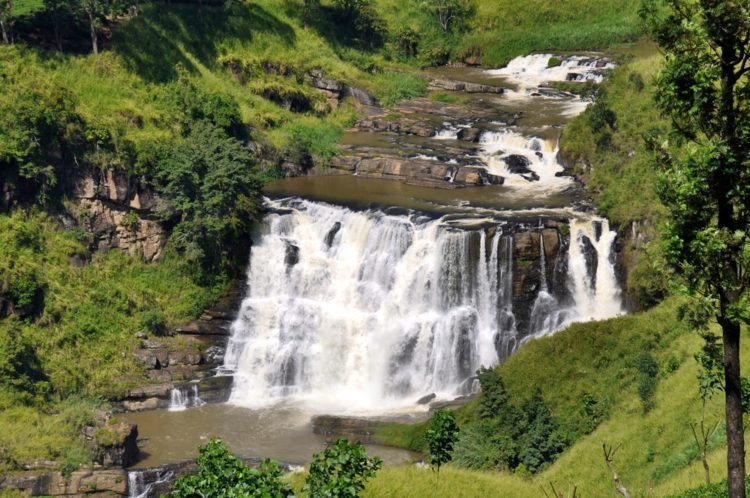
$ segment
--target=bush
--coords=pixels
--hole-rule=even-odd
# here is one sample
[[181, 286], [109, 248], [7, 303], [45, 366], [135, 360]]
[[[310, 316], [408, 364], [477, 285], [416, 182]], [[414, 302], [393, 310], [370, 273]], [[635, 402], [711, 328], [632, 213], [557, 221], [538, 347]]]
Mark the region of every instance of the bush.
[[[262, 184], [254, 167], [254, 161], [249, 151], [242, 143], [208, 121], [195, 123], [188, 137], [165, 144], [160, 151], [154, 178], [158, 191], [168, 198], [168, 205], [163, 206], [159, 214], [164, 221], [175, 224], [170, 241], [201, 280], [208, 280], [228, 269], [224, 266], [232, 263], [235, 256], [241, 257], [233, 252], [248, 235], [253, 224], [258, 218], [262, 202], [261, 197]], [[242, 259], [246, 256], [243, 250]]]
[[427, 88], [427, 84], [425, 80], [415, 75], [409, 73], [391, 72], [387, 72], [378, 77], [379, 83], [376, 95], [380, 101], [385, 106], [391, 106], [396, 104], [400, 101], [425, 95]]
[[251, 469], [230, 452], [221, 440], [213, 439], [199, 449], [198, 466], [197, 474], [181, 476], [174, 484], [168, 495], [169, 498], [226, 497], [286, 498], [294, 496], [290, 486], [282, 480], [282, 471], [276, 462], [267, 459], [262, 462], [259, 469]]
[[157, 335], [163, 335], [166, 331], [166, 319], [160, 309], [152, 308], [141, 313], [140, 326], [143, 330], [150, 332]]
[[451, 461], [454, 446], [458, 438], [459, 429], [456, 423], [454, 413], [447, 410], [438, 410], [433, 415], [425, 435], [428, 445], [429, 451], [428, 453], [431, 466], [439, 472], [441, 466]]
[[[708, 484], [674, 495], [668, 498], [728, 498], [727, 480], [719, 483]], [[745, 485], [746, 491], [750, 491], [750, 476], [745, 476]]]
[[654, 405], [653, 397], [654, 397], [658, 381], [657, 378], [659, 371], [659, 364], [650, 353], [642, 352], [636, 359], [636, 366], [639, 376], [637, 391], [643, 407], [644, 412], [650, 411]]
[[345, 439], [340, 439], [328, 445], [325, 451], [314, 455], [306, 482], [306, 488], [312, 498], [356, 498], [364, 488], [366, 481], [375, 476], [376, 472], [381, 468], [383, 463], [381, 459], [377, 457], [369, 458], [362, 443], [351, 443]]

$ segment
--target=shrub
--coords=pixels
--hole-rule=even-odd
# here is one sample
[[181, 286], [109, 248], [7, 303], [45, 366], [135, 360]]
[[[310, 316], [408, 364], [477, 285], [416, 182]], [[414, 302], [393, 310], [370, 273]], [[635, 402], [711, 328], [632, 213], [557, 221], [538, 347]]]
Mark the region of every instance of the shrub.
[[163, 335], [166, 331], [166, 319], [160, 309], [156, 308], [152, 308], [141, 313], [140, 322], [140, 327], [146, 331], [150, 332], [157, 335]]
[[562, 63], [562, 59], [557, 57], [551, 57], [548, 62], [547, 67], [550, 68], [557, 67], [561, 65]]
[[427, 88], [427, 84], [425, 80], [415, 75], [409, 73], [393, 72], [385, 72], [378, 78], [379, 82], [378, 89], [376, 95], [380, 101], [385, 106], [391, 106], [396, 104], [400, 101], [425, 95]]
[[429, 427], [426, 432], [425, 437], [427, 441], [429, 450], [429, 460], [432, 467], [439, 472], [441, 466], [451, 461], [454, 446], [458, 438], [459, 429], [456, 423], [454, 413], [447, 410], [439, 410], [434, 413], [431, 419]]
[[313, 455], [313, 459], [306, 482], [306, 488], [312, 498], [356, 498], [363, 489], [367, 480], [375, 476], [376, 472], [381, 468], [383, 463], [381, 459], [377, 457], [369, 458], [362, 443], [351, 443], [345, 439], [340, 439], [328, 445], [324, 452]]
[[636, 359], [636, 366], [639, 376], [637, 391], [643, 406], [644, 412], [648, 412], [653, 408], [654, 404], [653, 398], [657, 387], [657, 378], [659, 371], [659, 364], [650, 353], [642, 352]]
[[232, 497], [281, 498], [292, 497], [293, 493], [289, 485], [282, 480], [282, 471], [277, 463], [267, 459], [262, 462], [259, 469], [253, 469], [244, 464], [240, 459], [233, 455], [221, 440], [213, 439], [199, 449], [198, 470], [196, 474], [182, 476], [175, 483], [167, 496], [171, 498], [193, 498], [197, 496], [207, 497]]

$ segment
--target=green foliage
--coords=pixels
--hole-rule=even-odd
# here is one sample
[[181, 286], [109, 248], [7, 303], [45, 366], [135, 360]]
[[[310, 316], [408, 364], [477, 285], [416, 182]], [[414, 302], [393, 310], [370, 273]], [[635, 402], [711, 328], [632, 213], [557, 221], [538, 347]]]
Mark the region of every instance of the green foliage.
[[562, 63], [562, 58], [552, 56], [548, 61], [547, 68], [552, 68], [560, 66]]
[[14, 64], [3, 64], [0, 68], [0, 101], [4, 107], [0, 117], [0, 183], [22, 200], [34, 200], [44, 203], [57, 183], [60, 172], [55, 171], [64, 167], [82, 140], [83, 126], [81, 118], [75, 111], [74, 97], [65, 89], [48, 82], [41, 82], [34, 68], [29, 68]]
[[329, 163], [332, 158], [340, 152], [338, 142], [342, 135], [342, 128], [332, 123], [321, 124], [303, 121], [293, 124], [284, 130], [287, 135], [283, 151], [285, 156], [296, 164], [310, 166], [317, 162], [325, 166]]
[[466, 25], [475, 13], [476, 6], [472, 0], [423, 0], [422, 7], [433, 15], [444, 32], [456, 31], [460, 32], [466, 29]]
[[653, 398], [656, 390], [658, 380], [659, 368], [659, 364], [649, 352], [642, 352], [636, 359], [636, 367], [639, 377], [637, 391], [643, 407], [644, 412], [650, 411], [653, 407], [654, 402]]
[[426, 81], [422, 78], [411, 73], [393, 72], [386, 72], [378, 77], [379, 86], [376, 95], [383, 106], [392, 106], [403, 100], [417, 97], [425, 95], [427, 87]]
[[178, 498], [212, 497], [216, 498], [231, 497], [281, 498], [292, 497], [293, 493], [289, 485], [282, 480], [283, 474], [277, 463], [271, 460], [264, 460], [261, 464], [259, 469], [251, 469], [238, 458], [232, 454], [222, 441], [217, 439], [212, 439], [199, 449], [198, 466], [198, 473], [182, 476], [173, 485], [167, 497]]
[[29, 403], [42, 399], [46, 396], [48, 387], [48, 380], [33, 344], [24, 334], [20, 325], [13, 319], [8, 318], [8, 326], [0, 328], [0, 390], [7, 392], [22, 402]]
[[382, 460], [377, 457], [369, 458], [364, 447], [361, 443], [351, 443], [344, 438], [329, 444], [323, 452], [314, 455], [306, 482], [306, 489], [312, 498], [355, 498], [359, 496], [367, 481], [374, 477], [383, 464]]
[[561, 434], [558, 426], [543, 399], [541, 391], [537, 388], [533, 390], [532, 395], [518, 406], [518, 400], [512, 403], [502, 379], [496, 369], [481, 369], [478, 374], [482, 389], [475, 420], [469, 420], [465, 438], [463, 431], [456, 450], [456, 460], [458, 464], [474, 468], [496, 468], [515, 469], [521, 464], [526, 472], [537, 472], [545, 465], [553, 461], [568, 443]]
[[[727, 480], [717, 483], [703, 485], [685, 492], [673, 495], [667, 498], [728, 498]], [[750, 491], [750, 476], [745, 476], [745, 487], [746, 491]]]
[[152, 308], [141, 313], [140, 321], [140, 325], [142, 329], [157, 335], [163, 335], [166, 331], [166, 318], [160, 309], [156, 308]]
[[201, 121], [194, 124], [188, 136], [164, 145], [160, 150], [154, 178], [158, 191], [166, 195], [170, 202], [159, 212], [163, 220], [175, 223], [170, 241], [191, 267], [201, 269], [203, 279], [220, 272], [225, 261], [233, 261], [231, 251], [235, 244], [247, 236], [253, 223], [257, 218], [261, 203], [260, 194], [261, 185], [253, 165], [253, 160], [247, 149], [238, 141], [213, 124], [206, 121]]
[[425, 435], [428, 446], [428, 457], [431, 467], [439, 473], [441, 466], [451, 461], [453, 457], [453, 448], [458, 438], [459, 428], [455, 420], [455, 415], [450, 410], [437, 410], [432, 417]]

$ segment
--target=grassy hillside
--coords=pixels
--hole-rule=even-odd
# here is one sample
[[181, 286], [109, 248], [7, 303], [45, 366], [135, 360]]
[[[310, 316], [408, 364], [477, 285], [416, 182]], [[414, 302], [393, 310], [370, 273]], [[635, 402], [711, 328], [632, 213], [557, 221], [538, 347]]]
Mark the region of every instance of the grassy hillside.
[[[704, 483], [704, 473], [689, 423], [700, 422], [701, 408], [697, 380], [698, 366], [691, 354], [700, 348], [701, 339], [676, 321], [676, 302], [669, 302], [647, 312], [601, 322], [576, 325], [551, 337], [532, 341], [524, 346], [498, 369], [513, 398], [526, 397], [532, 388], [541, 386], [544, 398], [562, 427], [575, 428], [581, 412], [580, 402], [584, 393], [593, 394], [603, 401], [602, 422], [589, 434], [582, 436], [549, 467], [531, 478], [503, 471], [473, 471], [452, 466], [441, 471], [440, 479], [430, 471], [411, 466], [384, 468], [368, 487], [365, 496], [372, 497], [401, 496], [430, 496], [434, 488], [442, 491], [434, 496], [491, 496], [538, 497], [552, 483], [567, 496], [575, 485], [581, 497], [618, 497], [602, 454], [602, 443], [619, 446], [615, 461], [622, 480], [635, 497], [667, 496]], [[641, 351], [649, 351], [657, 358], [660, 368], [653, 408], [646, 413], [637, 392], [636, 361]], [[710, 444], [709, 459], [713, 483], [724, 479], [726, 459], [721, 426]], [[723, 398], [719, 395], [706, 405], [705, 420], [709, 425], [723, 419]], [[459, 419], [464, 427], [476, 413], [476, 403], [459, 410]], [[742, 357], [750, 359], [750, 347], [745, 346]], [[387, 441], [388, 433], [380, 433], [380, 437]]]

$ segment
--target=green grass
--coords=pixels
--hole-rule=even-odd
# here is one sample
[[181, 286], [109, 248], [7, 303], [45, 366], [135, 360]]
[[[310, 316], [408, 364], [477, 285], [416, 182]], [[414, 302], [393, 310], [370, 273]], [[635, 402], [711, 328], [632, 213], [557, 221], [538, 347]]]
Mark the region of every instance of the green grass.
[[[405, 496], [519, 497], [539, 498], [543, 486], [549, 491], [549, 482], [567, 493], [576, 485], [580, 496], [603, 498], [618, 497], [602, 455], [602, 443], [620, 446], [616, 458], [616, 464], [623, 482], [635, 497], [655, 497], [673, 494], [702, 484], [704, 477], [689, 424], [699, 421], [701, 412], [697, 383], [698, 364], [691, 357], [702, 340], [676, 321], [676, 302], [669, 302], [651, 311], [601, 322], [576, 325], [551, 337], [533, 341], [525, 345], [499, 369], [513, 398], [526, 396], [532, 387], [541, 386], [546, 401], [562, 425], [571, 427], [581, 393], [594, 393], [609, 403], [605, 419], [593, 432], [580, 438], [547, 469], [530, 479], [506, 472], [471, 471], [450, 466], [441, 470], [439, 480], [435, 473], [412, 466], [388, 467], [381, 471], [365, 492], [366, 497]], [[633, 383], [633, 361], [643, 349], [651, 350], [662, 366], [653, 409], [645, 414]], [[726, 477], [724, 444], [720, 431], [713, 441], [709, 455], [712, 480], [718, 481]], [[410, 445], [409, 434], [417, 434], [417, 425], [401, 431], [389, 426], [375, 435], [394, 444]], [[722, 395], [717, 395], [706, 407], [707, 423], [721, 421], [723, 414]], [[475, 407], [469, 406], [458, 411], [464, 425]], [[750, 359], [750, 346], [743, 347], [743, 358]]]

